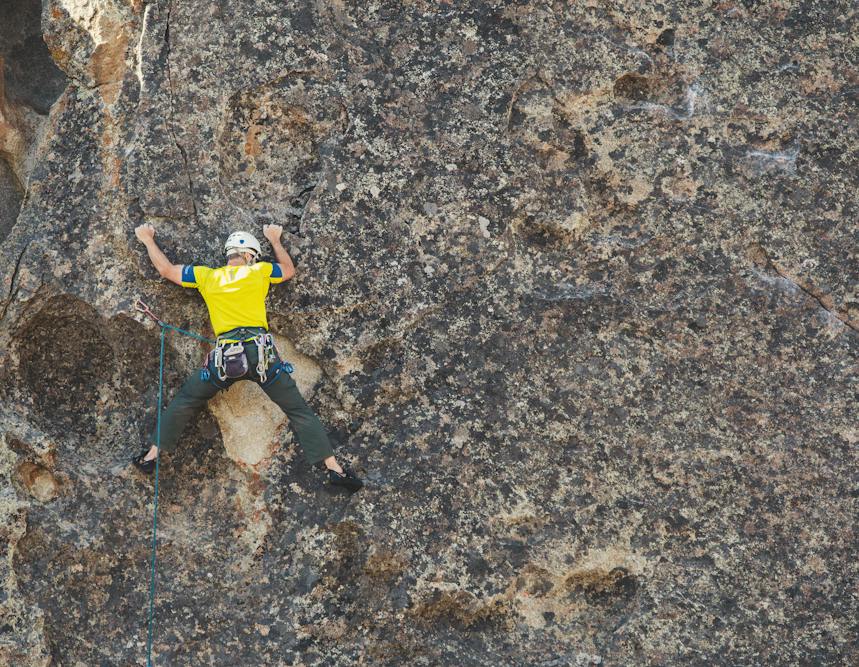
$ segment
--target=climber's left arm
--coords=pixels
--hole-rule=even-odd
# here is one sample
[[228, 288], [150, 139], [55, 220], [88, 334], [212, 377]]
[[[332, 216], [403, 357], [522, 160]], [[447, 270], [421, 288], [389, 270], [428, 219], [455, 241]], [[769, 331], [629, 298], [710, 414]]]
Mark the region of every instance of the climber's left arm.
[[177, 265], [172, 263], [158, 246], [154, 239], [155, 233], [155, 228], [150, 224], [146, 223], [135, 228], [135, 234], [140, 241], [146, 246], [149, 257], [151, 261], [161, 276], [180, 286], [182, 283], [182, 265]]

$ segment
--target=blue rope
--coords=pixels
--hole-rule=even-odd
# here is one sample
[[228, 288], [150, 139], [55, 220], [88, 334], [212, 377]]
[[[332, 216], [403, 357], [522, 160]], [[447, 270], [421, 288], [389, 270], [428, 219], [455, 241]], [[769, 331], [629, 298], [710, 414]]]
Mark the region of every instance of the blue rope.
[[157, 532], [157, 519], [159, 476], [161, 418], [163, 395], [163, 384], [166, 330], [170, 329], [193, 338], [206, 342], [215, 343], [213, 340], [160, 321], [157, 321], [161, 328], [160, 345], [159, 385], [158, 392], [156, 438], [156, 446], [159, 452], [156, 457], [153, 520], [152, 552], [151, 559], [151, 576], [148, 627], [147, 654], [147, 667], [152, 667], [152, 660], [151, 655], [153, 636], [155, 592], [156, 560]]
[[164, 328], [168, 328], [190, 337], [194, 338], [198, 340], [212, 344], [216, 344], [215, 340], [200, 335], [174, 326], [167, 323], [159, 322], [162, 327], [162, 332]]

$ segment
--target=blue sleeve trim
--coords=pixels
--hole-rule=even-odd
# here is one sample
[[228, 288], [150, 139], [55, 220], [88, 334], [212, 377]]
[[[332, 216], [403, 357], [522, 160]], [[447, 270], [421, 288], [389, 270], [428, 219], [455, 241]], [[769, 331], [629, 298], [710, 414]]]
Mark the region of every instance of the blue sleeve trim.
[[276, 263], [272, 263], [272, 272], [270, 277], [273, 279], [278, 279], [283, 278], [283, 274], [280, 265]]
[[195, 285], [196, 281], [194, 273], [194, 265], [183, 265], [182, 272], [181, 281], [188, 284]]

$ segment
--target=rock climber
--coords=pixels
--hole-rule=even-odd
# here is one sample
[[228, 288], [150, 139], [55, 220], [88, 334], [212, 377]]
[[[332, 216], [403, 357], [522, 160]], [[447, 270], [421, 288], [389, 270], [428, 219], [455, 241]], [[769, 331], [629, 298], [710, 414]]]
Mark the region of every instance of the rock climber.
[[[161, 276], [183, 287], [197, 288], [205, 301], [217, 340], [215, 347], [207, 357], [204, 368], [193, 371], [161, 416], [160, 449], [166, 452], [172, 452], [186, 424], [220, 391], [241, 380], [254, 380], [285, 413], [308, 462], [313, 465], [323, 461], [331, 484], [355, 491], [364, 485], [353, 471], [338, 464], [322, 423], [304, 400], [290, 374], [292, 367], [280, 359], [268, 329], [265, 300], [270, 284], [281, 283], [293, 277], [296, 269], [281, 241], [282, 225], [264, 225], [263, 233], [272, 245], [277, 263], [258, 261], [262, 247], [251, 233], [240, 231], [230, 234], [225, 244], [226, 265], [215, 269], [206, 266], [173, 264], [155, 242], [155, 228], [150, 224], [142, 224], [135, 229], [135, 235], [145, 246], [151, 261]], [[154, 433], [148, 443], [132, 461], [143, 472], [152, 473], [160, 451]]]

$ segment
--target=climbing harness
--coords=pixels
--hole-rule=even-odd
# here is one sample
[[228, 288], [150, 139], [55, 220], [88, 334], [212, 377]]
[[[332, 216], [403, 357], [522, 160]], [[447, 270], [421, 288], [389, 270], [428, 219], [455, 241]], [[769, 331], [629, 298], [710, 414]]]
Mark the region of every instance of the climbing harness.
[[249, 369], [249, 364], [245, 350], [245, 344], [254, 342], [257, 352], [257, 364], [255, 369], [261, 386], [267, 385], [268, 373], [269, 369], [278, 362], [272, 334], [263, 332], [244, 338], [229, 338], [219, 337], [216, 343], [216, 347], [212, 352], [212, 361], [216, 371], [218, 379], [223, 382], [229, 378], [236, 379], [245, 376]]

